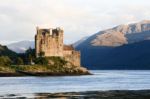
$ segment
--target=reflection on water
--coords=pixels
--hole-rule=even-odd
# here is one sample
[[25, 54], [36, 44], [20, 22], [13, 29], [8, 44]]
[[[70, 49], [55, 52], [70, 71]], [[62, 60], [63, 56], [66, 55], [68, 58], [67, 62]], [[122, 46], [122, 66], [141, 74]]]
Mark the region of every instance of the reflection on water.
[[1, 77], [0, 80], [0, 94], [18, 94], [29, 93], [27, 94], [34, 93], [46, 93], [65, 92], [70, 92], [85, 91], [104, 90], [123, 90], [121, 89], [127, 90], [131, 90], [150, 89], [150, 71], [129, 71], [111, 70], [103, 71], [99, 70], [97, 71], [90, 71], [95, 74], [94, 75], [78, 76], [71, 76], [51, 77]]

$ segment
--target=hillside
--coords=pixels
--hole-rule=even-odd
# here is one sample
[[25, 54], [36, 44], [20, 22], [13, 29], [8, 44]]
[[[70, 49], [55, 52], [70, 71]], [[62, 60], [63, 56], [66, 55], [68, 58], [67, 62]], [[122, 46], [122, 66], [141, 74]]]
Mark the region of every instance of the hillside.
[[76, 46], [76, 49], [81, 51], [81, 59], [82, 65], [88, 68], [89, 69], [150, 69], [150, 61], [149, 63], [150, 55], [149, 53], [150, 49], [150, 40], [149, 42], [150, 36], [150, 21], [146, 20], [145, 20], [138, 23], [128, 24], [124, 25], [120, 25], [113, 28], [101, 31], [91, 36], [87, 39]]
[[17, 55], [17, 54], [9, 49], [5, 46], [0, 45], [0, 56], [7, 56], [11, 58], [12, 59], [18, 56]]
[[114, 27], [110, 29], [100, 31], [97, 33], [89, 37], [85, 40], [76, 46], [77, 47], [79, 47], [83, 45], [92, 46], [119, 46], [124, 44], [133, 43], [145, 40], [149, 40], [150, 38], [150, 32], [149, 34], [150, 28], [150, 21], [146, 20], [140, 22], [139, 23], [135, 23], [131, 24], [121, 25]]

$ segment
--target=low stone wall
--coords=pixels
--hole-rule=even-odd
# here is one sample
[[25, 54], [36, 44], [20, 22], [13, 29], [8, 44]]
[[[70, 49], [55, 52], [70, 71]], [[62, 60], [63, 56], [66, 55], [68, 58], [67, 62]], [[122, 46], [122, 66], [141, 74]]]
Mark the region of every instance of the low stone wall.
[[80, 66], [80, 52], [79, 51], [71, 50], [69, 51], [64, 51], [64, 57], [67, 61], [71, 62], [74, 66]]

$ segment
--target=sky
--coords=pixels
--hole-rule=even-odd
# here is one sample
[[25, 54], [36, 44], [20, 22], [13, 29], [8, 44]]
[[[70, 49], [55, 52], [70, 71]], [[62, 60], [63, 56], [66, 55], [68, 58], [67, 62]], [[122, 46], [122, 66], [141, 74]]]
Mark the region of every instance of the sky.
[[60, 27], [64, 29], [64, 42], [67, 44], [73, 43], [79, 40], [84, 37], [89, 36], [101, 30], [110, 28], [121, 24], [125, 24], [137, 22], [143, 20], [150, 20], [150, 4], [149, 0], [0, 0], [0, 44], [7, 44], [18, 41], [29, 40], [33, 41], [36, 33], [36, 27], [38, 26], [41, 28], [51, 28]]

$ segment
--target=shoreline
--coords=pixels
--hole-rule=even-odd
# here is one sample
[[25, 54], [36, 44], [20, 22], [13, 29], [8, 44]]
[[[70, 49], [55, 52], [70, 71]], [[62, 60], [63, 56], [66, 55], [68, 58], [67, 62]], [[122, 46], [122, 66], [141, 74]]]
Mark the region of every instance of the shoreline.
[[90, 98], [95, 99], [150, 99], [150, 90], [111, 90], [107, 91], [93, 91], [77, 92], [70, 92], [54, 93], [44, 93], [46, 94], [42, 93], [36, 94], [36, 96], [46, 98], [56, 98], [71, 99], [92, 99]]
[[14, 73], [0, 73], [0, 77], [27, 77], [31, 76], [40, 77], [53, 76], [76, 76], [89, 75], [94, 75], [90, 73], [89, 72], [85, 73], [57, 73], [43, 72], [35, 72], [37, 73], [31, 72], [33, 73], [29, 72], [16, 72]]
[[65, 66], [57, 66], [41, 65], [23, 65], [17, 66], [17, 65], [15, 66], [0, 66], [1, 67], [0, 70], [0, 77], [15, 77], [30, 76], [73, 76], [88, 75], [92, 75], [87, 69], [83, 67], [73, 66], [69, 67]]
[[12, 99], [17, 98], [17, 99], [20, 98], [27, 98], [44, 99], [50, 99], [48, 98], [53, 99], [150, 99], [150, 89], [146, 90], [117, 90], [101, 91], [91, 91], [75, 92], [68, 92], [52, 93], [41, 93], [25, 94], [24, 95], [18, 94], [12, 94], [0, 95], [0, 98], [14, 98]]

